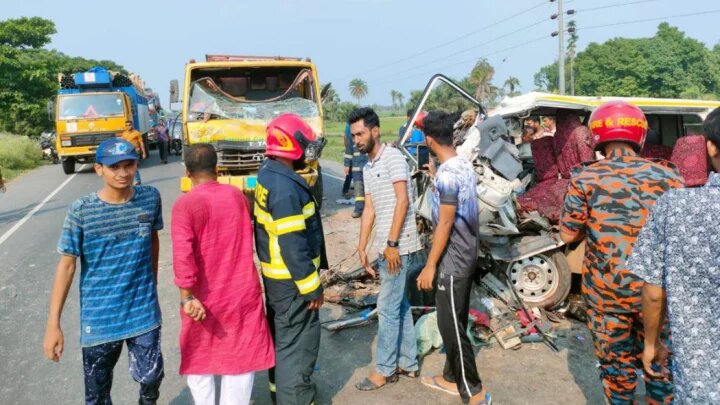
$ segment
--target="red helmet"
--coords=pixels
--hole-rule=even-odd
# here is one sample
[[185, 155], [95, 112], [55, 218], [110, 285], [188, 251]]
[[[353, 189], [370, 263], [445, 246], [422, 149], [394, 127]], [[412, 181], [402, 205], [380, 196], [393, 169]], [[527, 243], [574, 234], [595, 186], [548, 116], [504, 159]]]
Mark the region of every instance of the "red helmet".
[[424, 123], [424, 119], [429, 114], [425, 111], [420, 111], [415, 121], [414, 122], [414, 126], [421, 130], [423, 129]]
[[267, 136], [266, 141], [266, 155], [287, 158], [293, 160], [297, 160], [304, 156], [309, 160], [314, 160], [320, 158], [320, 153], [324, 144], [324, 139], [318, 139], [311, 127], [296, 114], [286, 113], [277, 117], [267, 125], [266, 132]]
[[590, 116], [590, 129], [592, 133], [592, 146], [597, 152], [605, 144], [609, 142], [618, 141], [630, 143], [637, 152], [641, 150], [644, 144], [647, 132], [648, 126], [647, 120], [643, 112], [638, 107], [623, 101], [618, 100], [604, 103], [596, 108]]

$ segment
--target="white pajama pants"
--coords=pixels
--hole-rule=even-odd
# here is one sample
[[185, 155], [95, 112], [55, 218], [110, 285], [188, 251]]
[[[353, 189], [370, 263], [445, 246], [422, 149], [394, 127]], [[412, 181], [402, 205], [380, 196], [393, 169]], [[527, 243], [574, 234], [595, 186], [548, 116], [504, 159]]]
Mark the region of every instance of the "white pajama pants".
[[[244, 373], [246, 374], [234, 375], [221, 375], [219, 405], [246, 405], [250, 403], [251, 396], [254, 378], [254, 372]], [[215, 405], [215, 384], [213, 375], [185, 375], [187, 383], [196, 405]]]

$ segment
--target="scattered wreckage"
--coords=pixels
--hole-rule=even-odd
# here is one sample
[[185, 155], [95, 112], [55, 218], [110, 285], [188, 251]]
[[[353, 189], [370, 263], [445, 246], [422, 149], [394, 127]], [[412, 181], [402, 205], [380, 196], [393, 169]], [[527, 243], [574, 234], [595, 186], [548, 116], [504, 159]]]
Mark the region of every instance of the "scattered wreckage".
[[[477, 100], [450, 79], [442, 75], [434, 75], [426, 86], [419, 104], [409, 122], [415, 123], [433, 101], [432, 92], [440, 86], [454, 93], [453, 104], [464, 111], [455, 126], [455, 142], [458, 153], [473, 163], [477, 177], [477, 196], [479, 204], [479, 234], [477, 283], [471, 302], [471, 327], [468, 332], [478, 346], [496, 339], [503, 348], [516, 348], [523, 342], [545, 342], [556, 351], [549, 321], [557, 321], [558, 315], [548, 312], [562, 307], [561, 312], [582, 321], [584, 316], [582, 301], [573, 296], [568, 300], [573, 273], [580, 273], [584, 252], [584, 243], [567, 246], [560, 240], [558, 224], [572, 167], [597, 157], [591, 147], [587, 120], [594, 107], [610, 99], [599, 97], [576, 97], [537, 93], [506, 99], [489, 114]], [[704, 185], [707, 175], [704, 144], [699, 135], [703, 118], [720, 104], [712, 101], [633, 98], [626, 100], [640, 107], [647, 115], [650, 128], [646, 145], [641, 154], [645, 157], [671, 160], [677, 165], [688, 186]], [[324, 285], [342, 285], [328, 301], [356, 308], [359, 312], [346, 319], [326, 322], [324, 328], [334, 331], [369, 322], [376, 316], [377, 286], [362, 268], [343, 273], [337, 269], [326, 274]], [[411, 166], [416, 194], [414, 205], [420, 226], [421, 239], [429, 248], [432, 232], [429, 199], [431, 178], [423, 166], [429, 162], [423, 145], [407, 144], [414, 125], [407, 125], [399, 145]], [[523, 147], [532, 151], [530, 155], [519, 150], [524, 120], [531, 116], [551, 116], [557, 118], [555, 136], [540, 138]], [[433, 308], [421, 305], [413, 307], [414, 314], [420, 316], [416, 323], [421, 354], [438, 344]]]

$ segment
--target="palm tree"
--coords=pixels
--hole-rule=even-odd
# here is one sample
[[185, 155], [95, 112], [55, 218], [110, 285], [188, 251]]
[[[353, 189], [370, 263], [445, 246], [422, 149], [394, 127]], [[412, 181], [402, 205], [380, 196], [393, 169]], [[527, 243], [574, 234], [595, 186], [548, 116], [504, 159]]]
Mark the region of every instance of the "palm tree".
[[488, 102], [493, 95], [493, 87], [491, 83], [495, 72], [494, 68], [490, 64], [485, 58], [481, 58], [475, 65], [470, 74], [469, 81], [476, 88], [474, 97], [481, 102]]
[[356, 99], [359, 105], [361, 99], [367, 96], [368, 92], [368, 87], [366, 82], [361, 79], [357, 78], [350, 81], [349, 86], [349, 91], [352, 97]]
[[397, 91], [393, 89], [390, 93], [392, 101], [392, 104], [394, 108], [397, 108], [398, 104], [398, 100], [399, 98], [400, 92]]
[[517, 96], [521, 93], [517, 92], [516, 91], [516, 90], [520, 85], [519, 79], [513, 76], [510, 76], [504, 83], [503, 88], [507, 89], [508, 90], [507, 94], [511, 97]]
[[398, 92], [397, 97], [399, 107], [402, 108], [404, 104], [404, 95], [400, 92]]

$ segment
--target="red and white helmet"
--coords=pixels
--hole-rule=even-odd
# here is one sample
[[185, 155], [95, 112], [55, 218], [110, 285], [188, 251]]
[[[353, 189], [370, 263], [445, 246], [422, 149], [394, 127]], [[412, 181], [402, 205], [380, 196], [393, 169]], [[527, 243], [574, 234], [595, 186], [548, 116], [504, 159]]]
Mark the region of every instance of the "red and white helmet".
[[592, 146], [595, 151], [600, 150], [606, 143], [618, 141], [630, 143], [638, 153], [642, 148], [645, 141], [648, 127], [648, 123], [643, 111], [636, 106], [623, 101], [618, 100], [604, 103], [596, 108], [591, 115], [589, 125], [592, 135]]
[[284, 113], [273, 120], [266, 126], [266, 155], [287, 158], [293, 160], [297, 160], [303, 157], [303, 154], [307, 160], [314, 160], [318, 159], [325, 144], [325, 138], [318, 138], [312, 129], [300, 116], [290, 113]]

